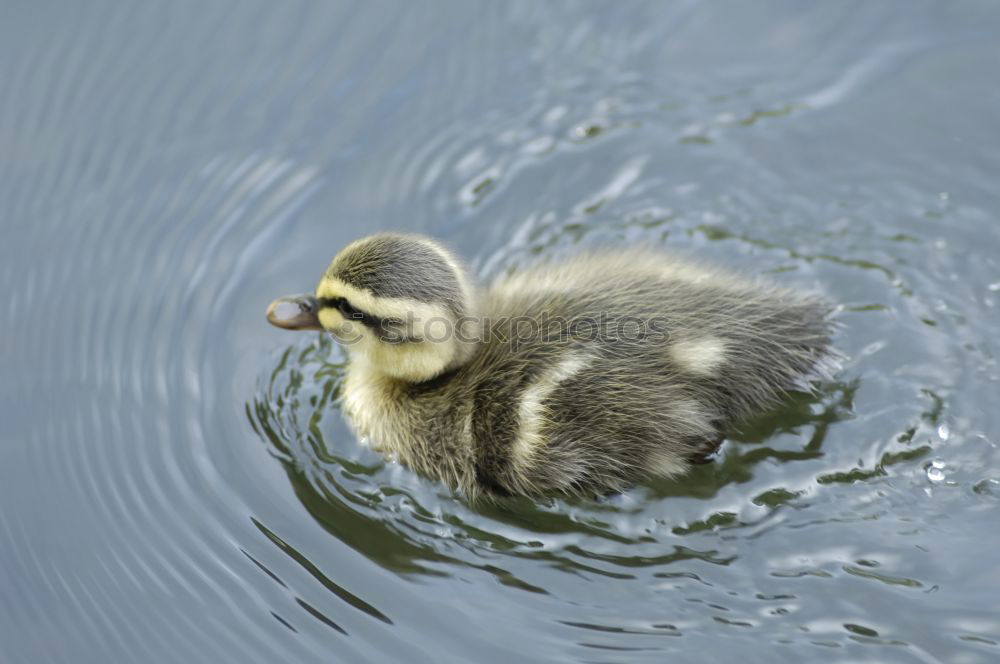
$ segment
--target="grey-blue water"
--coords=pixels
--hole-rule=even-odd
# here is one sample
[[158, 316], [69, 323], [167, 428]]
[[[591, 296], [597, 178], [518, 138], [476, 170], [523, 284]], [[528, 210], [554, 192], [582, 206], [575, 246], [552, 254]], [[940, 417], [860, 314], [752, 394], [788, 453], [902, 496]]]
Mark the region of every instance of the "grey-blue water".
[[[1000, 289], [1000, 4], [993, 2], [382, 2], [309, 4], [241, 1], [147, 3], [14, 2], [0, 9], [0, 417], [0, 663], [175, 662], [1000, 662], [1000, 418], [997, 362]], [[851, 359], [815, 399], [799, 397], [727, 441], [720, 458], [680, 483], [654, 482], [607, 501], [520, 501], [481, 507], [368, 451], [348, 433], [336, 404], [344, 354], [317, 334], [295, 336], [267, 326], [262, 314], [273, 296], [312, 289], [330, 257], [348, 240], [382, 228], [438, 235], [462, 253], [481, 277], [584, 246], [651, 244], [825, 293], [843, 306], [837, 344]]]

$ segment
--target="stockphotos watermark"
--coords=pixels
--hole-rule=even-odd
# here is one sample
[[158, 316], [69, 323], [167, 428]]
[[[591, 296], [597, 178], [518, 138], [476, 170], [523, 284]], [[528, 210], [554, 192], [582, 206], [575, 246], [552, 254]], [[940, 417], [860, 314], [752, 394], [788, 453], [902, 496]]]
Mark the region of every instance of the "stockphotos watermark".
[[669, 338], [666, 319], [662, 317], [617, 316], [605, 313], [570, 318], [543, 313], [538, 316], [484, 318], [465, 316], [456, 319], [437, 317], [422, 320], [409, 313], [406, 319], [394, 318], [376, 318], [363, 314], [356, 314], [344, 322], [333, 334], [341, 344], [351, 345], [373, 335], [381, 342], [392, 344], [419, 343], [423, 342], [440, 343], [454, 340], [460, 343], [506, 343], [515, 348], [526, 343], [595, 342], [614, 344], [638, 344], [663, 342]]

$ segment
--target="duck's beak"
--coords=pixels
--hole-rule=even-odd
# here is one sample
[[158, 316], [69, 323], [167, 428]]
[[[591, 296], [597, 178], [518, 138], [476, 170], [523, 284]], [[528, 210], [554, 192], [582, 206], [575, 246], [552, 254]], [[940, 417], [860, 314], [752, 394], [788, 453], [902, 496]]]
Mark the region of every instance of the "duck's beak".
[[273, 325], [280, 328], [294, 330], [323, 330], [318, 317], [318, 309], [315, 297], [308, 294], [281, 297], [273, 301], [269, 306], [266, 313], [267, 320]]

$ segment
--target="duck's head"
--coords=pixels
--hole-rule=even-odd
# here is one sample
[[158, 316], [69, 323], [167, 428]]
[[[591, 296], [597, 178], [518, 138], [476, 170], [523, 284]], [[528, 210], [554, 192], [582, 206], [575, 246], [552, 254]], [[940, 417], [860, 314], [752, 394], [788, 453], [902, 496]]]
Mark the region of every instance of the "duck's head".
[[475, 287], [462, 265], [450, 252], [432, 240], [421, 236], [386, 233], [365, 237], [350, 244], [336, 255], [319, 282], [314, 295], [286, 296], [273, 301], [266, 312], [269, 322], [284, 329], [325, 330], [346, 347], [354, 360], [366, 362], [372, 370], [388, 376], [412, 382], [425, 381], [464, 364], [472, 354], [479, 339], [480, 324], [477, 316]]

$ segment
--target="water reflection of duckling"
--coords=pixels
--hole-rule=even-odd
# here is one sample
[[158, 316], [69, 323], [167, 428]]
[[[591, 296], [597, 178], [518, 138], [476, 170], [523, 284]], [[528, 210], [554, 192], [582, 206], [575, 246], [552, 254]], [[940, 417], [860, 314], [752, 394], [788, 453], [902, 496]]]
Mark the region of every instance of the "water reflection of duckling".
[[805, 386], [810, 378], [824, 376], [832, 365], [830, 306], [822, 300], [748, 280], [650, 251], [626, 250], [600, 252], [519, 270], [481, 291], [455, 257], [435, 241], [415, 235], [379, 234], [351, 243], [334, 258], [313, 295], [279, 298], [268, 309], [268, 321], [282, 328], [327, 330], [346, 347], [350, 359], [344, 385], [343, 406], [358, 435], [417, 471], [441, 479], [471, 495], [579, 493], [604, 494], [621, 491], [646, 476], [676, 477], [717, 447], [725, 432], [741, 419], [775, 405], [786, 390]]

